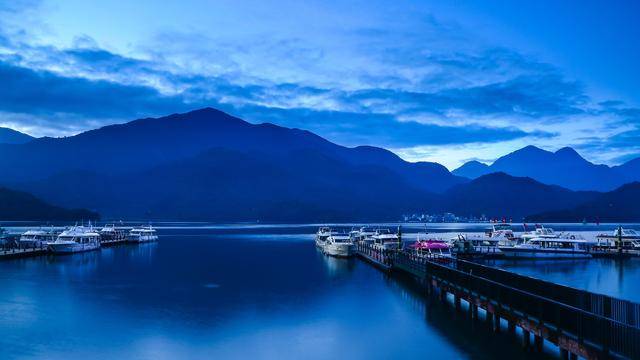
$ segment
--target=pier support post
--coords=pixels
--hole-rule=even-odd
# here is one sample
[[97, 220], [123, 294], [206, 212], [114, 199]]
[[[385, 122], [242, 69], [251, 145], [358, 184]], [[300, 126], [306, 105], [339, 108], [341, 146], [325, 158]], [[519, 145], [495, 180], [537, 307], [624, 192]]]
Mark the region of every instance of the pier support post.
[[500, 317], [498, 313], [497, 312], [494, 316], [494, 322], [495, 322], [494, 326], [494, 330], [496, 333], [500, 333], [501, 331], [501, 326]]
[[577, 354], [571, 353], [569, 353], [570, 360], [577, 360], [578, 358]]
[[446, 301], [447, 293], [441, 286], [439, 294], [440, 300], [443, 303], [447, 302]]
[[487, 324], [489, 327], [493, 327], [493, 313], [489, 312], [488, 308], [486, 311], [486, 318], [485, 320]]
[[513, 335], [515, 334], [515, 328], [516, 326], [514, 321], [510, 320], [508, 322], [508, 332]]
[[528, 348], [530, 345], [530, 332], [526, 330], [523, 329], [523, 347]]
[[543, 348], [543, 339], [542, 337], [538, 335], [534, 335], [534, 343], [536, 351], [541, 352], [542, 352]]
[[459, 295], [458, 294], [454, 294], [454, 299], [455, 307], [456, 311], [460, 311], [461, 309], [461, 300]]
[[473, 320], [477, 320], [478, 318], [478, 308], [477, 304], [473, 303], [471, 305], [471, 315]]
[[568, 360], [569, 358], [569, 354], [568, 350], [561, 348], [560, 349], [560, 357], [565, 360]]

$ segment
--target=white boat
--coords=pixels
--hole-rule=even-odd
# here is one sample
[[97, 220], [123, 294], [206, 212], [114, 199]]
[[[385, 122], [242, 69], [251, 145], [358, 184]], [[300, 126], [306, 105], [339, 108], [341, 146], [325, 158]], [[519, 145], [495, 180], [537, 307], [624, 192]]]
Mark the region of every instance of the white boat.
[[353, 231], [349, 234], [351, 234], [352, 241], [357, 242], [357, 241], [372, 242], [373, 240], [373, 236], [374, 236], [376, 232], [373, 228], [365, 227], [361, 227], [359, 230]]
[[351, 257], [354, 253], [354, 245], [350, 238], [349, 234], [341, 233], [331, 233], [327, 239], [324, 245], [323, 249], [325, 254], [337, 257]]
[[559, 235], [555, 233], [552, 228], [547, 228], [542, 225], [536, 225], [534, 231], [525, 232], [521, 235], [521, 239], [525, 242], [532, 239], [537, 238], [548, 238], [552, 239], [555, 238], [559, 238]]
[[[514, 242], [513, 238], [499, 237], [493, 237], [473, 235], [458, 235], [457, 242], [467, 243], [471, 246], [471, 251], [475, 254], [490, 255], [501, 256], [502, 252], [499, 246], [512, 247], [518, 244]], [[509, 239], [509, 242], [504, 241]]]
[[377, 229], [375, 233], [371, 238], [373, 239], [373, 248], [379, 250], [394, 250], [400, 248], [400, 240], [398, 235], [393, 233], [387, 229]]
[[127, 241], [132, 242], [138, 243], [156, 241], [158, 240], [158, 235], [157, 237], [156, 231], [151, 225], [144, 227], [140, 227], [131, 229], [127, 237]]
[[101, 237], [101, 242], [105, 242], [118, 241], [126, 240], [127, 236], [127, 233], [125, 229], [119, 228], [112, 224], [107, 224], [98, 231]]
[[484, 236], [474, 236], [478, 238], [483, 237], [487, 239], [492, 242], [497, 241], [499, 245], [504, 246], [512, 246], [517, 244], [519, 239], [515, 235], [513, 231], [511, 223], [494, 223], [492, 227], [485, 232]]
[[320, 227], [316, 234], [315, 242], [317, 247], [323, 249], [327, 241], [329, 236], [330, 236], [332, 231], [329, 227]]
[[49, 250], [55, 253], [71, 253], [95, 250], [100, 248], [100, 235], [92, 227], [74, 226], [59, 234], [56, 239], [56, 240], [47, 244]]
[[601, 234], [596, 236], [596, 246], [601, 249], [606, 250], [624, 249], [625, 250], [640, 250], [640, 233], [632, 229], [626, 229], [619, 227], [614, 230], [612, 234]]
[[523, 243], [513, 246], [500, 246], [499, 248], [506, 258], [541, 259], [573, 259], [590, 258], [591, 256], [588, 250], [588, 243], [582, 239], [572, 239], [564, 237], [538, 237], [529, 239]]
[[20, 248], [33, 248], [46, 247], [48, 243], [54, 242], [56, 239], [58, 234], [52, 229], [48, 230], [39, 229], [35, 230], [29, 230], [22, 234], [19, 239], [19, 244]]

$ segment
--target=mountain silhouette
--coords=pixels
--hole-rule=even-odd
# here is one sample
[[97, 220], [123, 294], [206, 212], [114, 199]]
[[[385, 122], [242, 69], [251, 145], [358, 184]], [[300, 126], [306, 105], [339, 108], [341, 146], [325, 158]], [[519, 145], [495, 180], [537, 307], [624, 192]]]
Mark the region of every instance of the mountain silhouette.
[[558, 185], [575, 191], [610, 191], [628, 182], [640, 180], [640, 159], [636, 159], [620, 166], [612, 167], [594, 164], [588, 161], [578, 154], [574, 149], [567, 147], [551, 152], [532, 146], [528, 146], [499, 158], [489, 166], [483, 166], [476, 162], [469, 162], [453, 171], [454, 174], [472, 179], [489, 173], [500, 172], [519, 177], [529, 177], [545, 184]]

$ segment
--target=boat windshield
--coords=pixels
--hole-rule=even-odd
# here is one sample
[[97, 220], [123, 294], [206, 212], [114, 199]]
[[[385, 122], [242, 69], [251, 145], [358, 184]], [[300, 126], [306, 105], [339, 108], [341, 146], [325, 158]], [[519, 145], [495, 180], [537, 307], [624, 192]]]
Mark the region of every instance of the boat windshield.
[[494, 230], [498, 231], [503, 230], [511, 230], [511, 225], [509, 224], [496, 224], [498, 225], [494, 225]]

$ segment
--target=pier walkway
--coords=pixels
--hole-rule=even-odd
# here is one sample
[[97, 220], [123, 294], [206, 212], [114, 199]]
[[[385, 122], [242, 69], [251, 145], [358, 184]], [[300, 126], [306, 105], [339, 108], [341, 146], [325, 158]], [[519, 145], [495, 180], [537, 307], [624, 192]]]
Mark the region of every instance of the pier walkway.
[[472, 319], [478, 319], [478, 309], [484, 310], [486, 320], [495, 332], [506, 331], [515, 334], [516, 326], [522, 330], [524, 346], [542, 351], [544, 340], [557, 346], [565, 358], [574, 358], [578, 356], [589, 359], [600, 359], [616, 357], [640, 359], [640, 304], [565, 286], [464, 260], [444, 256], [418, 257], [407, 251], [377, 251], [367, 244], [357, 246], [357, 253], [369, 261], [384, 264], [387, 271], [409, 274], [424, 284], [429, 295], [438, 295], [444, 302], [450, 295], [457, 310], [461, 310], [463, 300]]

